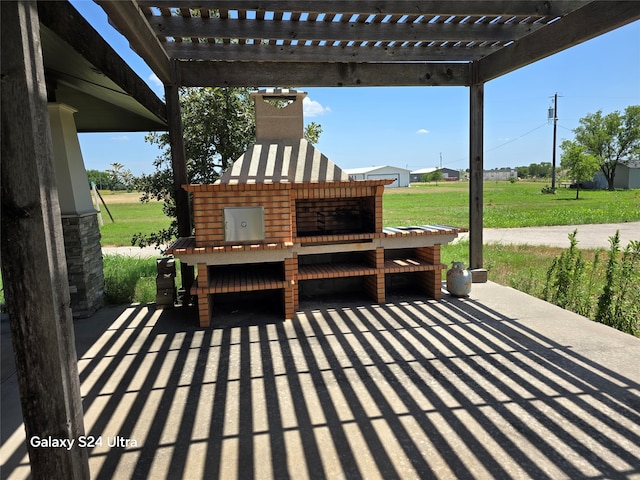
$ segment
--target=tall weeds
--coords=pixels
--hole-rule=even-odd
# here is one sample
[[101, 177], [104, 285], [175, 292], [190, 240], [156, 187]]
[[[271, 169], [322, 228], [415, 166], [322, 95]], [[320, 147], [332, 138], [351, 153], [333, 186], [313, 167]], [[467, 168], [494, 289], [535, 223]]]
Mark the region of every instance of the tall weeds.
[[106, 302], [112, 304], [121, 304], [135, 302], [152, 303], [155, 299], [156, 285], [155, 278], [157, 274], [156, 262], [154, 258], [137, 258], [118, 255], [104, 255], [103, 260], [104, 266], [105, 298]]
[[640, 274], [638, 270], [640, 263], [640, 241], [631, 241], [620, 255], [620, 244], [619, 231], [610, 239], [610, 246], [607, 262], [605, 285], [598, 301], [595, 320], [631, 334], [640, 335], [640, 308], [638, 304], [640, 300]]
[[587, 265], [581, 252], [577, 247], [577, 230], [569, 235], [570, 247], [558, 257], [556, 257], [547, 271], [545, 284], [542, 295], [544, 299], [564, 308], [633, 335], [640, 336], [640, 241], [631, 241], [621, 253], [619, 232], [609, 239], [610, 245], [607, 257], [604, 279], [601, 279], [599, 253], [596, 254], [592, 263]]

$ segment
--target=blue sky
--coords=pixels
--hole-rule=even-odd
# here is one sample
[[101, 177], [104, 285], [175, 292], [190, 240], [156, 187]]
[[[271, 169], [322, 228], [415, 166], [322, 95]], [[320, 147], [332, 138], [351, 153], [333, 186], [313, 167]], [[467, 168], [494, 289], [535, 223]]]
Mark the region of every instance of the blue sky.
[[[640, 103], [640, 21], [638, 21], [494, 80], [485, 85], [485, 168], [513, 167], [552, 160], [552, 126], [546, 119], [553, 94], [558, 92], [558, 144], [564, 139], [573, 138], [572, 129], [576, 127], [580, 118], [600, 110], [607, 113]], [[340, 167], [350, 168], [374, 165], [392, 165], [413, 170], [440, 165], [455, 169], [468, 168], [468, 117], [469, 89], [465, 87], [412, 87], [300, 88], [308, 93], [304, 120], [319, 123], [324, 129], [317, 147]], [[107, 170], [113, 162], [121, 163], [136, 175], [153, 172], [153, 161], [160, 151], [144, 141], [145, 133], [104, 133], [100, 134], [79, 134], [86, 169]], [[164, 90], [145, 63], [128, 46], [127, 40], [108, 25], [103, 9], [87, 0], [71, 2], [152, 89], [163, 99]]]

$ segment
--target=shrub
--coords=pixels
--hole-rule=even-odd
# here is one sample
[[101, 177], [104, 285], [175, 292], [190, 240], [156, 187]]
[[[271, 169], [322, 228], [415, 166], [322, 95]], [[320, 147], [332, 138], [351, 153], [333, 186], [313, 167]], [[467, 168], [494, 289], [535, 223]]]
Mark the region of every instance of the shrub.
[[640, 265], [640, 241], [631, 241], [620, 255], [620, 244], [619, 231], [609, 239], [611, 245], [607, 260], [606, 279], [602, 294], [599, 296], [595, 320], [625, 332], [635, 335], [640, 335], [640, 309], [638, 305], [640, 301], [640, 274], [637, 269]]
[[[582, 254], [577, 247], [576, 230], [569, 237], [571, 247], [553, 260], [547, 272], [542, 298], [566, 309], [570, 310], [604, 324], [640, 337], [640, 241], [631, 241], [621, 253], [619, 232], [609, 239], [610, 243], [604, 280], [599, 279], [599, 254], [595, 255], [592, 263], [588, 269]], [[600, 293], [596, 295], [599, 286], [600, 284]]]
[[553, 303], [563, 308], [574, 311], [578, 311], [583, 288], [585, 263], [582, 253], [577, 247], [577, 230], [573, 230], [575, 231], [569, 235], [570, 245], [569, 249], [562, 253], [560, 257], [556, 257], [547, 272], [545, 287], [543, 293], [544, 299]]

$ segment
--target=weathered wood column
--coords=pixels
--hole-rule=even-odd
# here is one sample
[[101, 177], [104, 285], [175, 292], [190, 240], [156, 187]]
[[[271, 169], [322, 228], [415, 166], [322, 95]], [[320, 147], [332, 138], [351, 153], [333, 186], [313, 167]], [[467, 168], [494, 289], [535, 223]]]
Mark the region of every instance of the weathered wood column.
[[[87, 450], [79, 447], [77, 439], [84, 434], [82, 409], [59, 201], [55, 181], [53, 149], [51, 139], [37, 9], [34, 1], [4, 1], [0, 3], [2, 55], [1, 121], [2, 127], [1, 154], [1, 249], [3, 282], [10, 321], [27, 443], [33, 478], [44, 478], [89, 479]], [[67, 441], [75, 440], [71, 448], [37, 447], [36, 439], [50, 438]]]
[[[179, 86], [174, 64], [172, 77], [173, 83], [165, 86], [165, 99], [167, 107], [167, 116], [171, 149], [171, 154], [174, 183], [174, 190], [179, 237], [189, 237], [192, 233], [192, 226], [189, 202], [189, 194], [182, 187], [188, 180], [181, 114], [179, 99]], [[194, 267], [181, 263], [182, 285], [185, 291], [183, 305], [190, 303], [190, 290], [194, 280]]]
[[[484, 83], [477, 82], [470, 85], [470, 130], [469, 143], [470, 155], [469, 221], [470, 231], [469, 262], [474, 282], [487, 282], [487, 272], [483, 268], [483, 144], [484, 102]], [[475, 63], [472, 67], [472, 76], [477, 71]]]

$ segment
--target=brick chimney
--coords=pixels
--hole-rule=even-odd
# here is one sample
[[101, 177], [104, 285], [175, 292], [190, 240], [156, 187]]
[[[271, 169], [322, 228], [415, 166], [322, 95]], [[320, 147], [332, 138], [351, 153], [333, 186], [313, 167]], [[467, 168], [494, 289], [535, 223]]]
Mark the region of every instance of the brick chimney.
[[256, 142], [291, 140], [298, 140], [304, 137], [303, 115], [303, 99], [307, 96], [306, 92], [287, 89], [266, 89], [251, 93], [251, 97], [254, 101], [255, 105], [256, 135]]

